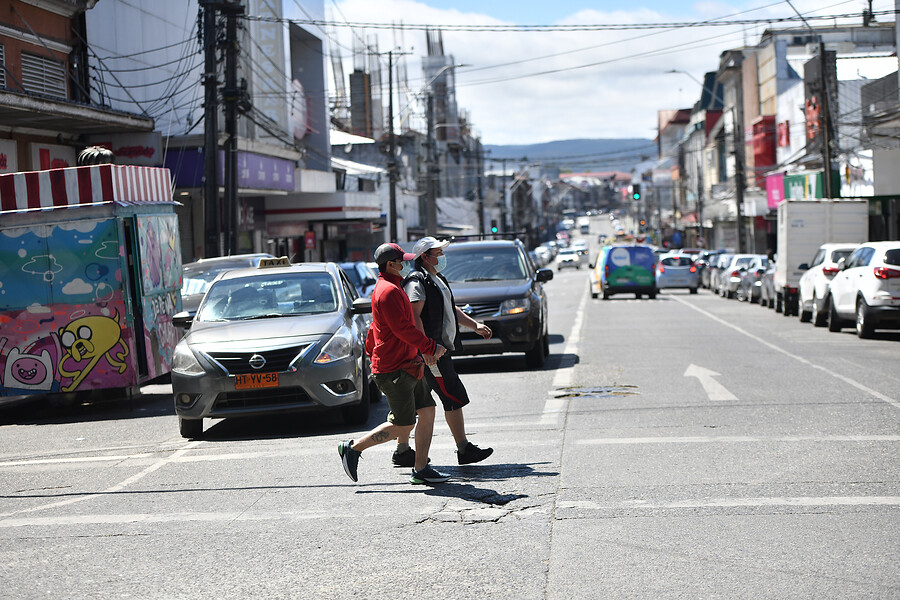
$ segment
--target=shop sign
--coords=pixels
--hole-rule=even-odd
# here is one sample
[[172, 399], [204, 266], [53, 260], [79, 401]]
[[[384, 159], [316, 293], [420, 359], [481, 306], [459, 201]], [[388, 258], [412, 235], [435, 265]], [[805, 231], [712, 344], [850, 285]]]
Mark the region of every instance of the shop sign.
[[[238, 187], [246, 189], [294, 191], [294, 181], [295, 163], [291, 160], [239, 151], [237, 159], [238, 167]], [[202, 149], [192, 148], [168, 152], [164, 165], [172, 171], [177, 187], [195, 188], [202, 186], [204, 163]], [[225, 165], [224, 158], [224, 151], [219, 151], [217, 181], [218, 185], [223, 186]]]
[[76, 166], [76, 156], [75, 151], [72, 147], [66, 146], [49, 144], [31, 143], [29, 146], [29, 152], [32, 170], [44, 170], [71, 167]]
[[116, 164], [125, 165], [148, 166], [158, 166], [162, 165], [161, 138], [161, 132], [156, 131], [143, 133], [91, 135], [87, 137], [88, 144], [107, 148], [112, 151], [116, 158]]
[[18, 172], [17, 157], [17, 145], [15, 141], [11, 140], [2, 140], [0, 143], [0, 174]]
[[316, 236], [314, 231], [306, 231], [305, 234], [305, 249], [310, 250], [314, 250], [316, 247]]
[[775, 210], [780, 203], [784, 200], [784, 181], [785, 177], [784, 173], [777, 173], [766, 177], [767, 206], [769, 210]]

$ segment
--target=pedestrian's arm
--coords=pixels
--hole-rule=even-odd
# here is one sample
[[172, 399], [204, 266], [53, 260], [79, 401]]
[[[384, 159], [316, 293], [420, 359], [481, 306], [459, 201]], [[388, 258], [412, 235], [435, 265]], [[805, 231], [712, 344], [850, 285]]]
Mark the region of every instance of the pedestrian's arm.
[[485, 339], [489, 339], [492, 335], [491, 329], [484, 323], [480, 323], [466, 314], [458, 307], [454, 306], [459, 323], [464, 326], [474, 330]]
[[[424, 325], [421, 318], [421, 314], [425, 304], [424, 300], [411, 302], [411, 304], [416, 328], [420, 331], [424, 333]], [[427, 365], [435, 365], [439, 356], [424, 354], [423, 357]]]

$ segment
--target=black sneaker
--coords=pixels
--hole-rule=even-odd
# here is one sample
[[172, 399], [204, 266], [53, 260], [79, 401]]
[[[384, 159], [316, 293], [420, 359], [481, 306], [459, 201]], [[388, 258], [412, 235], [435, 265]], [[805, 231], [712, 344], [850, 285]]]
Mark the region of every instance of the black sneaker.
[[[395, 450], [392, 456], [392, 462], [395, 467], [414, 467], [415, 463], [415, 451], [413, 448], [409, 448], [404, 451]], [[431, 462], [430, 457], [427, 462]]]
[[338, 452], [342, 460], [343, 467], [346, 473], [354, 482], [358, 482], [357, 471], [358, 463], [361, 453], [355, 450], [351, 447], [353, 440], [341, 442], [338, 447]]
[[418, 472], [413, 469], [410, 478], [410, 482], [413, 484], [433, 484], [446, 482], [451, 476], [438, 472], [432, 466], [427, 466]]
[[409, 446], [407, 449], [403, 451], [395, 450], [392, 455], [392, 462], [394, 466], [401, 467], [413, 467], [415, 464], [415, 450]]
[[482, 449], [470, 442], [469, 442], [462, 451], [457, 450], [458, 460], [458, 464], [462, 465], [480, 462], [490, 456], [493, 452], [493, 448], [486, 448]]

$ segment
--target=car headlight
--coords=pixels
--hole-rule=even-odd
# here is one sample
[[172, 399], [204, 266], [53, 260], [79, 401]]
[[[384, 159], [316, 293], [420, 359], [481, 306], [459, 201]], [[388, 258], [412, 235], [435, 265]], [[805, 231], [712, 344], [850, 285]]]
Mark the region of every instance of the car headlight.
[[190, 349], [187, 343], [181, 342], [176, 345], [174, 352], [172, 370], [180, 374], [193, 375], [198, 375], [206, 372], [203, 367]]
[[500, 315], [511, 315], [524, 313], [530, 311], [530, 300], [527, 296], [522, 298], [509, 299], [502, 302], [500, 306]]
[[326, 364], [349, 357], [352, 353], [352, 347], [353, 341], [350, 330], [345, 326], [341, 326], [319, 353], [314, 362], [318, 364]]

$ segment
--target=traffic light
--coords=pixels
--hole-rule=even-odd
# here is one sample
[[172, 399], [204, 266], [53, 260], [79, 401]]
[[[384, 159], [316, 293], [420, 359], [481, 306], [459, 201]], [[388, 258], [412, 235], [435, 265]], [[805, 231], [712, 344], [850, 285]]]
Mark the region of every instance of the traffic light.
[[632, 185], [632, 196], [633, 200], [637, 201], [641, 199], [641, 184], [637, 183]]
[[498, 231], [497, 221], [492, 219], [491, 222], [491, 232], [493, 233], [497, 233]]
[[639, 222], [639, 230], [640, 234], [645, 232], [646, 222], [643, 218]]

